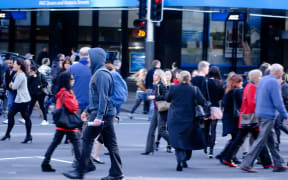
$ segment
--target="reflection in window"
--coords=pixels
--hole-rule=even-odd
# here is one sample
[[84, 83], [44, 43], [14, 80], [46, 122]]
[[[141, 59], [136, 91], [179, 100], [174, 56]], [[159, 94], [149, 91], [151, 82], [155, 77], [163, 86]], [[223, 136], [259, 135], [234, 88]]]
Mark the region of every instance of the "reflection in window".
[[121, 11], [99, 11], [99, 27], [121, 27]]
[[91, 27], [79, 27], [78, 30], [78, 41], [92, 41], [92, 31]]
[[203, 13], [189, 12], [183, 12], [182, 27], [182, 41], [181, 58], [182, 66], [186, 64], [195, 64], [202, 60], [202, 46], [203, 26], [203, 20], [204, 16]]
[[0, 42], [0, 51], [6, 51], [4, 52], [8, 51], [8, 42]]
[[28, 26], [17, 26], [15, 32], [16, 30], [15, 35], [15, 39], [18, 40], [28, 40], [30, 36], [30, 27]]
[[121, 28], [100, 28], [99, 36], [99, 40], [102, 41], [119, 42], [120, 42], [121, 38]]
[[[246, 49], [244, 45], [244, 58], [250, 58], [251, 60], [251, 64], [254, 65], [258, 65], [260, 64], [261, 46], [260, 40], [261, 32], [261, 18], [259, 17], [255, 17], [251, 16], [249, 19], [249, 21], [247, 23], [248, 28], [248, 32], [246, 36], [247, 41], [246, 45], [248, 46]], [[245, 60], [246, 62], [249, 60]]]
[[27, 43], [17, 42], [15, 44], [15, 52], [19, 53], [20, 55], [24, 55], [30, 51], [30, 46], [29, 48], [30, 44], [31, 43]]
[[91, 11], [79, 11], [79, 26], [92, 26], [92, 16], [93, 12]]
[[36, 40], [49, 40], [49, 27], [37, 27], [36, 30]]
[[209, 42], [208, 57], [208, 61], [212, 64], [225, 64], [224, 59], [224, 46], [225, 32], [224, 34], [225, 28], [225, 22], [223, 21], [216, 21], [210, 20], [210, 27]]
[[8, 39], [9, 37], [9, 20], [7, 19], [0, 19], [0, 39]]
[[50, 22], [50, 12], [48, 11], [38, 11], [37, 14], [37, 26], [49, 26]]

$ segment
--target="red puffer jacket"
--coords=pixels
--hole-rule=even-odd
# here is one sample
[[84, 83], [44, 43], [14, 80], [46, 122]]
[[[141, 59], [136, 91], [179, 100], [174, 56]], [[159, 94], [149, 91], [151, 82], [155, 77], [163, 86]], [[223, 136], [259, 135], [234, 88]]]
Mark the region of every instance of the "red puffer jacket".
[[[62, 107], [62, 102], [66, 108], [71, 112], [75, 114], [76, 114], [79, 109], [78, 107], [79, 103], [76, 98], [73, 92], [71, 91], [66, 90], [65, 88], [61, 88], [58, 93], [57, 93], [55, 97], [57, 98], [56, 103], [56, 109], [58, 109]], [[77, 131], [77, 128], [73, 129], [66, 129], [58, 127], [56, 127], [57, 130], [64, 131]], [[62, 101], [62, 97], [64, 101], [63, 103]], [[63, 95], [64, 93], [64, 97]]]

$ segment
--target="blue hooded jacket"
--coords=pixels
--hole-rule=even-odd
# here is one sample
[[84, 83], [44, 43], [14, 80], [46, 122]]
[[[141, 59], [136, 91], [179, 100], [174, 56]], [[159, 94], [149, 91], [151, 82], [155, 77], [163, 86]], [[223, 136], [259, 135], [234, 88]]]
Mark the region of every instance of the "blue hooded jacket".
[[73, 90], [79, 103], [79, 109], [85, 109], [89, 104], [89, 84], [91, 76], [91, 72], [87, 64], [88, 64], [88, 58], [81, 58], [78, 63], [74, 64], [73, 65], [69, 67], [68, 71], [72, 73], [74, 77], [75, 81], [73, 88]]
[[91, 70], [92, 76], [90, 82], [89, 89], [89, 93], [90, 103], [87, 111], [92, 113], [96, 113], [96, 118], [102, 120], [103, 120], [103, 116], [105, 115], [105, 111], [107, 116], [113, 116], [116, 114], [115, 107], [112, 103], [108, 102], [110, 101], [111, 91], [113, 86], [113, 82], [111, 74], [109, 74], [109, 72], [103, 70], [97, 71], [101, 68], [105, 69], [104, 65], [106, 60], [106, 55], [105, 51], [101, 48], [93, 48], [88, 51], [90, 59], [91, 65]]

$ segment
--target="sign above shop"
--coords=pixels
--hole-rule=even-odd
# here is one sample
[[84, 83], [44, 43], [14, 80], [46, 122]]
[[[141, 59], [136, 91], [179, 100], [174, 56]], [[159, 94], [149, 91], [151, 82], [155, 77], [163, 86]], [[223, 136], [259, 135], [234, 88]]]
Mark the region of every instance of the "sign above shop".
[[[26, 1], [20, 0], [5, 0], [7, 1], [1, 0], [0, 5], [1, 9], [8, 9], [31, 8], [70, 8], [93, 7], [97, 8], [118, 7], [136, 7], [138, 4], [138, 0], [24, 0]], [[164, 6], [169, 7], [208, 7], [231, 8], [246, 8], [269, 9], [283, 9], [288, 10], [288, 5], [287, 0], [277, 0], [277, 2], [270, 0], [192, 0], [165, 0]]]

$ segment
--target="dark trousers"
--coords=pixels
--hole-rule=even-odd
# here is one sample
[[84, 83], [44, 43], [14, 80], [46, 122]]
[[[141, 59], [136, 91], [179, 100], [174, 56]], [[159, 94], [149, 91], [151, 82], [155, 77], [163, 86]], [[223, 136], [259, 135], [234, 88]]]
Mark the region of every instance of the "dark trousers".
[[[167, 141], [168, 145], [170, 145], [170, 143], [167, 127], [167, 121], [168, 111], [163, 111], [165, 112], [159, 112], [160, 118], [159, 117], [158, 130], [158, 136], [162, 137]], [[158, 138], [157, 136], [157, 141], [158, 139]]]
[[176, 149], [175, 152], [176, 158], [178, 163], [185, 162], [189, 160], [190, 160], [190, 159], [192, 155], [192, 150], [186, 150], [180, 149]]
[[6, 135], [10, 135], [10, 133], [12, 130], [14, 126], [15, 122], [14, 116], [19, 112], [20, 112], [25, 121], [26, 133], [26, 137], [27, 137], [31, 136], [31, 132], [32, 124], [29, 115], [28, 110], [29, 106], [29, 102], [25, 103], [13, 103], [13, 104], [8, 113], [8, 125], [6, 133]]
[[150, 104], [151, 103], [153, 103], [153, 101], [146, 100], [148, 101], [144, 101], [143, 112], [144, 113], [148, 113], [149, 112]]
[[159, 114], [157, 110], [154, 110], [153, 113], [149, 128], [146, 142], [145, 152], [148, 153], [149, 153], [154, 151], [155, 137], [155, 133], [158, 123], [158, 121], [159, 117], [158, 119]]
[[276, 119], [275, 126], [274, 125], [276, 135], [277, 137], [277, 147], [279, 150], [279, 145], [281, 142], [280, 140], [281, 130], [287, 134], [288, 134], [288, 127], [285, 123], [287, 122], [283, 122], [284, 120], [284, 118], [279, 114]]
[[[142, 99], [136, 99], [136, 103], [135, 104], [130, 112], [132, 115], [134, 113], [141, 103], [142, 101]], [[147, 110], [146, 112], [148, 112]], [[144, 110], [143, 109], [143, 111], [144, 111]]]
[[[109, 172], [109, 175], [114, 177], [123, 175], [122, 168], [122, 164], [120, 156], [115, 133], [114, 126], [113, 122], [114, 116], [108, 116], [103, 118], [104, 123], [104, 127], [87, 126], [84, 131], [83, 134], [82, 141], [83, 139], [82, 145], [82, 149], [80, 161], [78, 168], [79, 173], [84, 173], [89, 161], [94, 142], [94, 140], [101, 132], [101, 134], [103, 138], [105, 147], [108, 149], [110, 155], [111, 165]], [[93, 115], [89, 118], [94, 120], [96, 115], [91, 114]]]
[[235, 139], [237, 135], [237, 133], [238, 131], [231, 133], [231, 138], [228, 142], [223, 150], [220, 154], [221, 158], [225, 157], [232, 144]]
[[44, 120], [47, 120], [47, 116], [45, 107], [44, 106], [45, 94], [39, 94], [37, 95], [31, 95], [31, 100], [29, 106], [29, 117], [30, 117], [33, 111], [33, 109], [35, 105], [36, 101], [38, 101], [39, 105], [43, 115]]
[[43, 162], [43, 164], [48, 164], [50, 161], [52, 155], [54, 151], [61, 142], [65, 134], [66, 134], [73, 146], [73, 149], [76, 160], [79, 161], [80, 159], [80, 140], [79, 133], [77, 132], [66, 131], [62, 131], [56, 130], [54, 137], [52, 142], [48, 148], [45, 154], [45, 158]]
[[[249, 132], [250, 133], [254, 139], [257, 139], [259, 132], [254, 128], [241, 128], [241, 130], [240, 128], [236, 137], [232, 143], [225, 156], [223, 159], [229, 161], [231, 161], [233, 157], [235, 157], [239, 149], [244, 142]], [[259, 156], [263, 166], [271, 165], [272, 163], [267, 147], [265, 146], [261, 152], [260, 152]]]
[[211, 148], [212, 149], [214, 148], [216, 139], [216, 129], [218, 120], [214, 120], [208, 119], [209, 120], [204, 120], [204, 133], [205, 139], [207, 143], [207, 146]]

